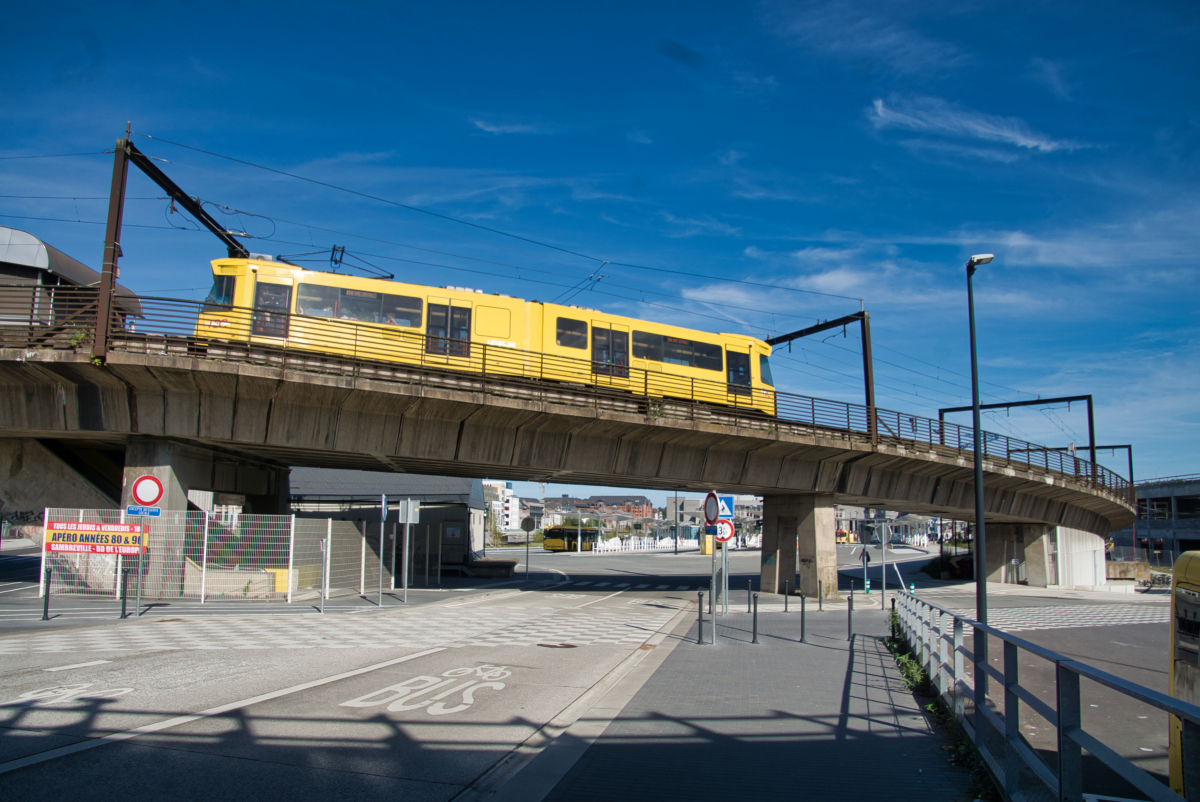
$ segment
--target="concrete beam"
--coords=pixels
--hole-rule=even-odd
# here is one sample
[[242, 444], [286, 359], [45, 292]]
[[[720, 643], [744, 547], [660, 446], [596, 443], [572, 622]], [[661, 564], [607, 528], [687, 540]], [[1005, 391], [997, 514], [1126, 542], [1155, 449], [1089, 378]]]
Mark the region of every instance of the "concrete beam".
[[[275, 356], [263, 363], [222, 361], [171, 354], [112, 353], [105, 366], [92, 366], [86, 356], [65, 352], [0, 350], [0, 435], [23, 437], [99, 437], [118, 442], [160, 435], [250, 459], [296, 465], [395, 469], [416, 472], [671, 489], [710, 490], [767, 495], [832, 494], [839, 502], [970, 520], [974, 506], [970, 454], [945, 446], [903, 441], [872, 445], [854, 432], [841, 433], [790, 422], [739, 418], [713, 410], [666, 403], [649, 408], [632, 395], [629, 400], [592, 398], [586, 389], [555, 385], [507, 384], [504, 378], [461, 377], [331, 363], [298, 370], [314, 360]], [[990, 459], [985, 466], [985, 499], [989, 522], [1060, 525], [1102, 534], [1129, 524], [1134, 514], [1122, 497], [1087, 486], [1084, 480], [1019, 463]]]

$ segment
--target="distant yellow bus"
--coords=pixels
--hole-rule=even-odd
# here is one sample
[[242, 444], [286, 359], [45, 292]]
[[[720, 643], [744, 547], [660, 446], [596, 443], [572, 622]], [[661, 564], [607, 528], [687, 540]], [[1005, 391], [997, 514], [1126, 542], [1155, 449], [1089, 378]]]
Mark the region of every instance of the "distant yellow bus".
[[547, 551], [559, 552], [580, 551], [592, 551], [599, 540], [600, 533], [597, 528], [584, 527], [580, 529], [568, 526], [545, 528], [543, 538], [543, 548]]
[[[1169, 663], [1169, 692], [1171, 696], [1192, 704], [1200, 704], [1200, 551], [1190, 551], [1181, 555], [1175, 563], [1172, 590]], [[1182, 741], [1182, 722], [1175, 716], [1170, 716], [1170, 783], [1173, 791], [1187, 798], [1195, 798], [1196, 790], [1185, 793], [1181, 745]]]
[[[775, 395], [769, 360], [771, 349], [764, 341], [746, 335], [714, 334], [604, 313], [597, 310], [532, 301], [457, 287], [441, 288], [309, 270], [270, 260], [229, 258], [213, 260], [214, 285], [196, 322], [195, 335], [202, 339], [273, 346], [332, 357], [347, 357], [478, 373], [533, 378], [614, 388], [653, 398], [678, 398], [753, 409], [775, 415]], [[216, 343], [207, 349], [219, 356], [224, 347]]]

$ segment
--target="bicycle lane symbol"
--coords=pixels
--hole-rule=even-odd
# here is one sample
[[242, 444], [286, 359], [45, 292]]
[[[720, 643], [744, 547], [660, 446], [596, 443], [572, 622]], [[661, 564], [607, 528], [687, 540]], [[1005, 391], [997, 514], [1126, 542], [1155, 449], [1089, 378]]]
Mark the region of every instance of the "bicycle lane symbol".
[[[449, 715], [467, 710], [476, 702], [475, 693], [485, 689], [497, 692], [506, 688], [505, 683], [497, 681], [512, 676], [505, 666], [484, 665], [473, 668], [465, 667], [445, 671], [440, 677], [422, 675], [394, 684], [338, 705], [343, 707], [364, 708], [386, 705], [389, 712], [400, 712], [424, 709], [427, 714], [433, 716]], [[450, 697], [461, 694], [461, 702], [452, 705]]]
[[101, 691], [88, 691], [95, 683], [55, 686], [22, 693], [15, 699], [2, 703], [0, 707], [18, 706], [23, 705], [28, 706], [45, 707], [86, 700], [112, 700], [132, 692], [134, 688], [114, 688]]

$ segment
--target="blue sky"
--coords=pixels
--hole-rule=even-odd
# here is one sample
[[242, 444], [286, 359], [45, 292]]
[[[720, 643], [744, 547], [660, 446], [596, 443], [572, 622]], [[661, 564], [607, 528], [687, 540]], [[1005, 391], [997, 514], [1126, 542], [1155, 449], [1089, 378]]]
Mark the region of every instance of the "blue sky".
[[[283, 255], [340, 245], [404, 279], [551, 300], [588, 277], [604, 276], [574, 303], [716, 331], [778, 334], [865, 308], [871, 311], [880, 406], [926, 415], [969, 401], [964, 261], [972, 252], [998, 255], [978, 276], [976, 296], [985, 402], [1093, 393], [1101, 443], [1134, 443], [1138, 477], [1199, 472], [1197, 396], [1200, 215], [1199, 11], [1194, 3], [827, 2], [520, 4], [134, 4], [121, 6], [15, 3], [6, 7], [5, 120], [0, 139], [3, 223], [28, 230], [87, 263], [99, 265], [102, 237], [102, 219], [112, 157], [10, 158], [104, 151], [132, 120], [133, 131], [306, 176], [537, 241], [551, 248], [307, 183], [139, 136], [134, 141], [194, 196], [261, 217], [230, 216], [230, 226], [261, 238], [249, 250]], [[169, 212], [156, 187], [135, 173], [130, 181], [122, 281], [139, 291], [200, 298], [221, 245]], [[861, 400], [857, 334], [808, 341], [773, 360], [781, 390], [849, 401]], [[1055, 446], [1086, 442], [1086, 418], [1076, 406], [991, 414], [987, 428]], [[777, 288], [717, 282], [712, 277], [738, 278]], [[1101, 460], [1124, 473], [1124, 456]]]

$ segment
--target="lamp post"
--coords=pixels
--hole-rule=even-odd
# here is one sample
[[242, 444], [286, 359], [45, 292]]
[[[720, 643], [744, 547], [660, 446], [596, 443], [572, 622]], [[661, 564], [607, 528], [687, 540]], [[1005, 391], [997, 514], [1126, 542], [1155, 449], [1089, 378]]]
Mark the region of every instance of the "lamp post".
[[971, 371], [973, 414], [975, 517], [974, 569], [976, 586], [976, 619], [981, 623], [987, 624], [986, 575], [985, 507], [983, 480], [980, 399], [972, 278], [978, 266], [990, 263], [995, 257], [991, 254], [972, 255], [966, 265], [969, 317]]

